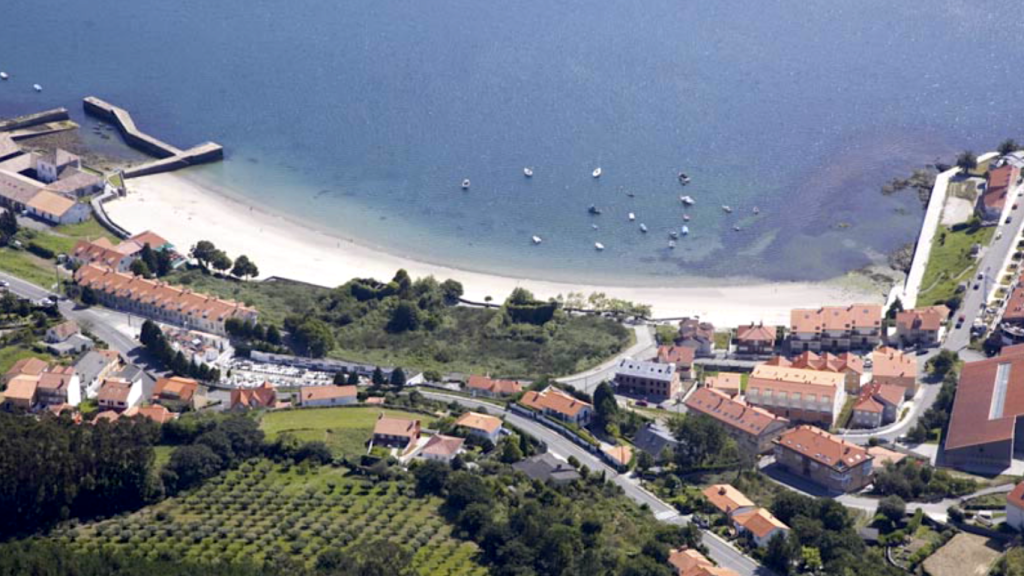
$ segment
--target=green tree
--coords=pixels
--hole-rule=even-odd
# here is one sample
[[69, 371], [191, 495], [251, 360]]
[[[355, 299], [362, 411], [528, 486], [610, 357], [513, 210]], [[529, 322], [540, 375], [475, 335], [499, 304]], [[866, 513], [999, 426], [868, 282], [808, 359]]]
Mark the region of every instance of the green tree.
[[437, 461], [425, 461], [412, 472], [416, 482], [416, 490], [419, 495], [441, 495], [452, 469], [447, 464]]
[[232, 268], [232, 260], [222, 250], [216, 250], [211, 260], [210, 265], [216, 270], [223, 273]]
[[359, 376], [354, 370], [348, 374], [348, 378], [346, 384], [349, 385], [359, 385]]
[[17, 234], [19, 228], [16, 216], [12, 210], [6, 208], [0, 216], [0, 238], [1, 236], [5, 245]]
[[391, 316], [386, 328], [389, 332], [396, 333], [400, 333], [408, 331], [414, 331], [418, 329], [421, 323], [419, 310], [416, 305], [410, 302], [403, 301], [398, 303], [392, 312]]
[[235, 261], [230, 274], [241, 279], [246, 279], [260, 275], [256, 265], [245, 255], [240, 255]]
[[454, 280], [448, 279], [441, 283], [440, 288], [442, 292], [444, 303], [449, 306], [454, 306], [458, 304], [460, 299], [464, 295], [464, 290], [462, 284]]
[[81, 292], [80, 299], [83, 305], [87, 306], [91, 306], [97, 304], [97, 299], [95, 293], [91, 286], [84, 286]]
[[999, 154], [1004, 156], [1013, 152], [1020, 150], [1021, 148], [1017, 142], [1013, 138], [1009, 138], [1000, 143], [998, 150]]
[[371, 377], [371, 381], [374, 387], [379, 387], [384, 385], [386, 381], [385, 377], [381, 368], [378, 365], [374, 370]]
[[282, 337], [278, 328], [274, 325], [268, 325], [266, 331], [265, 338], [268, 343], [275, 345], [280, 345], [282, 342]]
[[500, 449], [500, 453], [499, 460], [504, 463], [511, 464], [518, 462], [524, 458], [523, 452], [520, 446], [520, 441], [516, 435], [510, 435], [501, 439], [499, 443]]
[[906, 516], [906, 502], [900, 497], [892, 494], [881, 499], [878, 506], [878, 513], [885, 517], [890, 523], [895, 524], [901, 521]]
[[977, 155], [968, 150], [961, 153], [956, 160], [956, 165], [965, 172], [969, 172], [973, 170], [977, 167]]
[[192, 248], [190, 252], [193, 259], [197, 261], [202, 268], [207, 269], [209, 264], [216, 254], [217, 250], [215, 246], [212, 242], [205, 240], [201, 240], [194, 246]]
[[295, 332], [294, 336], [296, 341], [303, 350], [311, 357], [317, 358], [325, 356], [335, 345], [334, 338], [329, 326], [321, 320], [314, 318], [309, 318], [300, 325]]
[[638, 471], [644, 474], [652, 468], [655, 464], [653, 457], [645, 451], [641, 450], [637, 452], [636, 463], [636, 467]]
[[149, 268], [144, 260], [140, 259], [135, 259], [131, 264], [129, 268], [134, 275], [146, 278], [150, 278], [152, 274]]
[[769, 542], [765, 550], [764, 559], [764, 565], [780, 574], [790, 574], [796, 556], [793, 544], [787, 540], [786, 536], [780, 533], [775, 535]]
[[406, 376], [404, 371], [401, 367], [397, 367], [393, 369], [390, 375], [389, 382], [391, 386], [398, 388], [405, 386], [406, 382]]

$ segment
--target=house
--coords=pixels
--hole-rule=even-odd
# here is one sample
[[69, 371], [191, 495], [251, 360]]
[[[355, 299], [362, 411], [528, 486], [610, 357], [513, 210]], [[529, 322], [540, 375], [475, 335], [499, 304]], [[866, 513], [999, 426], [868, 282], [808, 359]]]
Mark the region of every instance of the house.
[[729, 484], [714, 484], [703, 490], [703, 494], [709, 503], [723, 514], [730, 517], [739, 512], [750, 510], [757, 506], [741, 492]]
[[730, 569], [716, 566], [698, 551], [691, 549], [675, 549], [670, 551], [670, 553], [668, 561], [675, 571], [676, 576], [738, 576], [738, 573]]
[[766, 509], [760, 507], [751, 510], [747, 510], [734, 514], [732, 518], [734, 526], [738, 533], [750, 536], [759, 548], [766, 546], [777, 535], [787, 537], [790, 530], [788, 526], [779, 520]]
[[667, 428], [657, 423], [651, 423], [647, 424], [637, 432], [633, 440], [633, 444], [636, 448], [645, 452], [654, 457], [656, 461], [660, 462], [666, 454], [666, 449], [674, 451], [678, 446], [678, 442]]
[[1002, 324], [1008, 324], [1017, 328], [1024, 326], [1024, 275], [1017, 278], [1009, 298], [1001, 319]]
[[580, 479], [580, 475], [574, 467], [556, 457], [550, 453], [546, 452], [513, 464], [513, 469], [523, 473], [532, 479], [556, 485], [564, 485]]
[[872, 382], [897, 386], [903, 389], [906, 398], [911, 399], [917, 391], [917, 362], [914, 356], [905, 354], [895, 349], [887, 347], [882, 347], [872, 352]]
[[[273, 408], [277, 406], [277, 397], [276, 390], [269, 381], [264, 381], [264, 383], [258, 387], [254, 388], [236, 388], [231, 390], [228, 410], [241, 410], [265, 408]], [[300, 388], [300, 396], [303, 389]]]
[[341, 406], [357, 404], [357, 387], [353, 385], [343, 386], [338, 386], [328, 385], [326, 386], [304, 386], [300, 388], [299, 397], [299, 404], [305, 407]]
[[86, 264], [76, 271], [75, 280], [82, 287], [91, 287], [100, 303], [106, 306], [162, 322], [225, 336], [224, 322], [230, 317], [254, 324], [258, 321], [257, 309], [233, 301], [220, 299], [194, 292], [187, 288], [176, 287], [163, 282], [121, 273], [93, 264]]
[[420, 438], [421, 426], [420, 421], [389, 417], [381, 413], [375, 424], [372, 439], [374, 445], [394, 447], [405, 449], [410, 445], [415, 443]]
[[736, 397], [740, 395], [742, 391], [742, 374], [733, 372], [718, 372], [704, 377], [704, 386], [724, 393], [731, 397]]
[[820, 424], [826, 427], [831, 426], [841, 410], [845, 400], [845, 374], [762, 364], [754, 368], [748, 380], [746, 402], [793, 421]]
[[462, 428], [468, 433], [489, 440], [492, 444], [497, 444], [502, 427], [502, 421], [496, 417], [472, 412], [467, 412], [460, 417], [455, 423], [456, 426]]
[[795, 309], [791, 311], [789, 343], [791, 353], [808, 351], [818, 352], [823, 351], [841, 352], [857, 349], [871, 350], [880, 343], [882, 335], [882, 306], [872, 304], [854, 304], [848, 307], [825, 307], [818, 309]]
[[791, 360], [781, 356], [772, 357], [765, 363], [772, 366], [788, 367], [844, 374], [846, 378], [845, 391], [850, 394], [858, 394], [864, 379], [865, 369], [864, 360], [858, 355], [848, 352], [842, 353], [837, 355], [827, 352], [820, 355], [810, 351], [805, 351]]
[[141, 380], [133, 382], [113, 378], [104, 380], [98, 391], [97, 400], [100, 410], [112, 410], [121, 412], [138, 405], [142, 398], [142, 389]]
[[16, 172], [5, 169], [0, 169], [0, 199], [5, 207], [19, 212], [26, 209], [28, 202], [41, 192], [44, 186], [42, 183]]
[[880, 468], [885, 468], [889, 463], [895, 465], [907, 458], [907, 454], [888, 449], [882, 446], [868, 446], [868, 454], [874, 457], [874, 465]]
[[916, 346], [925, 347], [935, 347], [940, 343], [944, 326], [950, 314], [950, 309], [943, 305], [938, 305], [902, 311], [896, 314], [896, 339], [899, 345], [906, 347]]
[[182, 411], [195, 407], [195, 398], [199, 385], [197, 381], [181, 377], [159, 378], [155, 383], [151, 399], [153, 403], [160, 404], [173, 411]]
[[739, 447], [750, 454], [763, 454], [772, 451], [774, 441], [787, 427], [789, 423], [785, 418], [779, 417], [767, 410], [762, 409], [733, 398], [717, 390], [705, 387], [695, 390], [684, 403], [691, 414], [702, 414], [719, 422], [730, 436], [735, 439]]
[[695, 355], [695, 349], [687, 346], [667, 346], [663, 345], [658, 348], [655, 362], [663, 364], [671, 364], [675, 365], [677, 371], [682, 379], [692, 380], [694, 377], [693, 367]]
[[988, 221], [998, 221], [1005, 207], [1010, 188], [1016, 185], [1020, 176], [1020, 169], [1012, 163], [1007, 163], [1000, 166], [991, 168], [986, 175], [986, 184], [984, 192], [978, 196], [976, 209], [980, 217]]
[[984, 472], [1002, 471], [1011, 465], [1013, 458], [1021, 458], [1024, 450], [1024, 420], [1019, 419], [1024, 413], [1024, 345], [1004, 347], [999, 356], [965, 364], [961, 370], [944, 445], [944, 455], [947, 466]]
[[[120, 356], [116, 351], [106, 350], [92, 350], [86, 354], [75, 363], [74, 368], [83, 386], [87, 391], [90, 397], [94, 396], [102, 381], [120, 369], [122, 365]], [[131, 382], [131, 378], [126, 378]]]
[[57, 181], [61, 177], [63, 172], [68, 169], [81, 169], [81, 161], [78, 156], [60, 148], [38, 154], [32, 154], [35, 161], [35, 170], [38, 180], [44, 183], [52, 183]]
[[624, 470], [628, 468], [633, 458], [633, 451], [628, 445], [618, 445], [620, 446], [602, 447], [602, 452], [613, 464], [618, 470]]
[[1012, 527], [1018, 531], [1024, 532], [1024, 481], [1017, 484], [1013, 490], [1007, 494], [1005, 507], [1006, 517], [1006, 524]]
[[448, 436], [438, 434], [431, 437], [423, 447], [418, 454], [419, 458], [430, 461], [437, 461], [449, 463], [459, 454], [463, 451], [464, 438]]
[[15, 376], [8, 380], [6, 389], [3, 394], [3, 406], [6, 411], [29, 411], [37, 404], [37, 389], [40, 376], [24, 374]]
[[45, 189], [40, 191], [25, 203], [25, 209], [29, 215], [36, 217], [53, 225], [80, 223], [88, 219], [90, 215], [90, 208], [88, 204], [78, 202]]
[[161, 425], [177, 418], [179, 414], [169, 411], [166, 407], [159, 405], [150, 405], [141, 407], [137, 406], [129, 409], [124, 414], [125, 417], [141, 416]]
[[92, 349], [95, 345], [91, 338], [79, 333], [75, 333], [62, 342], [56, 343], [50, 343], [46, 345], [47, 351], [54, 355], [61, 356], [76, 355]]
[[518, 381], [492, 379], [486, 376], [471, 375], [468, 380], [466, 387], [473, 397], [480, 396], [493, 398], [513, 395], [522, 392], [523, 388]]
[[775, 440], [774, 452], [776, 464], [783, 469], [833, 492], [844, 493], [860, 490], [871, 482], [873, 458], [864, 448], [841, 439], [813, 426], [803, 425], [785, 432]]
[[102, 178], [93, 174], [77, 169], [72, 168], [64, 171], [60, 179], [47, 185], [44, 190], [75, 200], [90, 195], [95, 194], [102, 191], [104, 187], [104, 182]]
[[142, 246], [134, 241], [126, 241], [115, 245], [103, 236], [94, 241], [78, 240], [70, 256], [73, 262], [78, 265], [94, 264], [111, 269], [117, 272], [129, 273], [132, 263], [140, 257]]
[[17, 361], [12, 366], [4, 375], [4, 382], [8, 384], [14, 377], [25, 375], [38, 377], [49, 368], [48, 364], [43, 360], [33, 357], [28, 357]]
[[628, 395], [659, 400], [669, 399], [677, 396], [680, 390], [680, 376], [675, 364], [634, 360], [630, 358], [624, 358], [618, 361], [613, 382], [618, 393]]
[[549, 387], [542, 392], [527, 391], [520, 400], [521, 404], [545, 415], [567, 422], [582, 426], [589, 422], [593, 411], [593, 405], [578, 399], [555, 387]]
[[693, 348], [697, 357], [709, 357], [714, 355], [715, 344], [714, 337], [714, 325], [708, 322], [702, 322], [697, 318], [685, 318], [680, 321], [678, 334], [675, 344]]
[[850, 428], [877, 428], [894, 422], [898, 419], [899, 411], [903, 404], [904, 398], [904, 388], [897, 386], [873, 382], [863, 388], [857, 401], [852, 408], [852, 415], [850, 423]]
[[56, 367], [38, 376], [37, 402], [45, 406], [61, 404], [68, 404], [72, 406], [78, 406], [82, 399], [82, 389], [80, 380], [72, 367]]
[[63, 342], [72, 336], [81, 332], [78, 325], [75, 321], [70, 320], [60, 323], [47, 329], [44, 340], [48, 343], [58, 343]]
[[743, 355], [765, 356], [773, 353], [777, 336], [777, 328], [774, 326], [764, 326], [762, 322], [758, 324], [752, 324], [738, 327], [736, 333], [736, 353]]

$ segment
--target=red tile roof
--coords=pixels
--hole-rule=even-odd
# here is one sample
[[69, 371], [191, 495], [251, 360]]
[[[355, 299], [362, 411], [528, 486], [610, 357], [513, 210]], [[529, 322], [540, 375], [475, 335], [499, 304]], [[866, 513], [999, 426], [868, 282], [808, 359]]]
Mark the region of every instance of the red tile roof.
[[873, 369], [873, 377], [897, 377], [912, 378], [916, 379], [917, 373], [917, 362], [915, 356], [905, 354], [895, 349], [887, 347], [880, 347], [872, 353]]
[[1011, 164], [1004, 164], [1004, 165], [990, 170], [987, 177], [987, 184], [986, 189], [982, 196], [982, 202], [986, 208], [997, 210], [1001, 210], [1005, 205], [1008, 189], [1016, 180], [1019, 174], [1018, 169]]
[[742, 387], [742, 374], [731, 372], [720, 372], [705, 377], [704, 382], [705, 387], [717, 390], [733, 395], [740, 392]]
[[138, 415], [145, 417], [158, 424], [163, 424], [168, 422], [177, 418], [177, 414], [170, 411], [165, 407], [160, 405], [150, 405], [152, 406], [134, 407], [124, 413], [125, 417], [130, 417]]
[[389, 417], [382, 414], [377, 420], [374, 427], [373, 435], [400, 436], [412, 438], [419, 435], [420, 429], [420, 421]]
[[492, 434], [501, 428], [502, 424], [501, 420], [493, 416], [481, 414], [474, 412], [467, 412], [460, 417], [455, 423], [455, 425], [483, 431], [488, 434]]
[[1024, 322], [1024, 274], [1018, 280], [1018, 285], [1013, 290], [1008, 301], [1005, 311], [1002, 318], [1004, 322], [1014, 322], [1019, 323]]
[[492, 379], [486, 376], [475, 375], [471, 375], [467, 383], [467, 387], [473, 389], [484, 390], [497, 395], [510, 395], [518, 393], [522, 391], [522, 385], [517, 381]]
[[736, 339], [741, 342], [774, 342], [777, 335], [777, 328], [774, 326], [765, 326], [762, 324], [752, 324], [744, 326], [738, 326]]
[[153, 399], [165, 398], [179, 400], [186, 402], [191, 401], [198, 388], [198, 382], [194, 380], [180, 377], [172, 377], [170, 378], [161, 378], [156, 381], [152, 395]]
[[903, 402], [905, 391], [902, 387], [888, 384], [872, 383], [863, 387], [860, 393], [857, 403], [854, 406], [852, 410], [878, 413], [884, 411], [884, 404], [898, 406]]
[[849, 443], [841, 439], [813, 426], [804, 425], [786, 431], [774, 442], [778, 445], [796, 452], [827, 467], [841, 471], [858, 465], [872, 459], [865, 449], [855, 444]]
[[756, 509], [739, 513], [733, 516], [734, 521], [745, 529], [749, 531], [759, 538], [763, 538], [769, 535], [772, 531], [778, 529], [787, 530], [790, 528], [775, 517], [766, 508], [756, 508]]
[[438, 434], [431, 437], [427, 442], [420, 453], [446, 457], [452, 457], [462, 449], [465, 439]]
[[676, 570], [679, 576], [685, 575], [689, 576], [689, 571], [701, 566], [714, 566], [711, 562], [697, 550], [691, 549], [676, 549], [670, 551], [669, 562]]
[[357, 395], [357, 387], [353, 385], [339, 386], [330, 385], [328, 386], [305, 386], [300, 388], [300, 403], [304, 403], [308, 401], [327, 400], [337, 398], [355, 398]]
[[48, 364], [44, 361], [34, 357], [20, 359], [6, 372], [5, 377], [9, 379], [19, 375], [28, 375], [37, 376], [48, 370]]
[[703, 494], [712, 505], [725, 514], [730, 514], [742, 508], [755, 507], [754, 503], [741, 492], [731, 485], [727, 484], [718, 484], [710, 486], [703, 491]]
[[897, 327], [901, 330], [905, 331], [916, 330], [937, 331], [948, 318], [950, 313], [949, 309], [943, 305], [933, 306], [902, 311], [897, 313], [896, 320]]
[[[962, 369], [956, 392], [945, 445], [946, 450], [1013, 439], [1015, 419], [1024, 413], [1024, 345], [1005, 347], [1000, 356], [965, 364]], [[993, 413], [994, 406], [993, 399], [996, 387], [997, 374], [1001, 365], [1008, 371], [1004, 398], [998, 414]]]
[[689, 368], [693, 363], [696, 351], [693, 347], [679, 346], [671, 346], [661, 345], [657, 351], [657, 362], [662, 363], [675, 363], [678, 367]]
[[849, 331], [854, 329], [871, 328], [880, 328], [882, 316], [882, 306], [873, 304], [854, 304], [848, 307], [824, 307], [816, 310], [810, 309], [795, 309], [791, 311], [791, 319], [790, 324], [792, 332], [811, 333], [820, 333], [825, 330], [834, 331]]
[[708, 388], [699, 388], [692, 393], [685, 403], [688, 409], [708, 416], [728, 426], [749, 434], [759, 435], [771, 425], [777, 423], [785, 425], [788, 421], [760, 408], [748, 405], [741, 401], [731, 398], [723, 392]]
[[1024, 509], [1024, 482], [1017, 484], [1013, 490], [1007, 494], [1006, 501], [1007, 499], [1007, 504], [1014, 506], [1020, 509]]
[[132, 386], [129, 382], [119, 379], [108, 379], [103, 382], [98, 393], [97, 400], [101, 402], [118, 403], [116, 402], [126, 403], [128, 399]]
[[528, 391], [521, 399], [521, 403], [538, 410], [548, 409], [574, 419], [583, 409], [592, 408], [591, 404], [582, 401], [555, 387], [550, 387], [541, 392]]
[[262, 385], [256, 388], [237, 388], [231, 390], [229, 408], [267, 408], [274, 407], [276, 403], [276, 391], [269, 381], [265, 381]]

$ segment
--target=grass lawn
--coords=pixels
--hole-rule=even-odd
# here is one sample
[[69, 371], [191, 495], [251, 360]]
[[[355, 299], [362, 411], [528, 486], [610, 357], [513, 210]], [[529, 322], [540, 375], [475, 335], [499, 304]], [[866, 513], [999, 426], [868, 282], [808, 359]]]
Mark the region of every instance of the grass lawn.
[[41, 359], [49, 362], [53, 360], [53, 357], [44, 353], [39, 353], [27, 348], [18, 345], [0, 348], [0, 374], [5, 373], [18, 361], [25, 358], [33, 357]]
[[721, 350], [728, 350], [730, 346], [732, 337], [732, 331], [724, 331], [722, 332], [714, 332], [714, 344], [716, 349]]
[[[947, 228], [940, 227], [937, 235], [933, 242], [931, 253], [922, 280], [918, 297], [918, 305], [930, 305], [944, 303], [953, 296], [959, 283], [970, 280], [977, 266], [977, 261], [969, 255], [973, 244], [988, 245], [995, 231], [994, 227], [981, 228], [972, 234], [966, 229], [955, 232]], [[945, 240], [941, 240], [943, 233]]]
[[171, 454], [175, 447], [166, 445], [158, 445], [154, 447], [155, 456], [154, 469], [159, 470], [163, 468], [169, 461]]
[[346, 469], [285, 467], [262, 460], [214, 478], [197, 489], [127, 515], [56, 532], [53, 536], [75, 550], [86, 551], [113, 548], [131, 555], [150, 557], [163, 554], [210, 566], [209, 573], [216, 574], [215, 562], [251, 562], [259, 565], [282, 553], [301, 565], [311, 568], [320, 554], [328, 550], [358, 551], [377, 538], [392, 540], [410, 549], [415, 575], [484, 576], [489, 572], [475, 560], [478, 549], [474, 544], [457, 539], [439, 512], [440, 497], [418, 498], [412, 485], [401, 480], [369, 483], [348, 474]]
[[58, 226], [53, 229], [58, 233], [76, 239], [96, 239], [100, 237], [105, 237], [115, 244], [119, 242], [119, 239], [111, 233], [94, 219], [91, 218], [83, 222], [75, 224], [67, 224]]
[[833, 430], [847, 427], [852, 416], [853, 408], [859, 398], [858, 396], [850, 395], [846, 400], [840, 413], [832, 427]]
[[[261, 427], [270, 440], [284, 432], [291, 433], [301, 440], [306, 441], [320, 440], [326, 442], [335, 455], [357, 455], [365, 453], [367, 440], [371, 437], [375, 421], [382, 410], [375, 407], [337, 407], [282, 410], [264, 414], [261, 421]], [[420, 414], [384, 409], [384, 413], [389, 416], [423, 420], [429, 417]]]
[[173, 284], [186, 285], [197, 291], [242, 302], [247, 305], [254, 306], [260, 311], [261, 320], [280, 326], [287, 315], [300, 313], [312, 307], [313, 301], [329, 293], [330, 289], [291, 281], [259, 282], [253, 281], [247, 282], [226, 278], [220, 278], [205, 274], [198, 270], [182, 270], [169, 275], [164, 279]]
[[53, 263], [35, 256], [27, 252], [3, 247], [0, 251], [0, 270], [47, 289], [51, 288], [56, 282]]

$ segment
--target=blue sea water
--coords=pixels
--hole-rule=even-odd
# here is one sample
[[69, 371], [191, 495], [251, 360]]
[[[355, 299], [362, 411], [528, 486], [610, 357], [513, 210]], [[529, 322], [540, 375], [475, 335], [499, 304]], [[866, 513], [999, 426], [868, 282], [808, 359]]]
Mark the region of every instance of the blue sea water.
[[[265, 205], [287, 211], [329, 231], [408, 256], [471, 269], [565, 280], [665, 285], [701, 277], [752, 276], [770, 279], [824, 279], [884, 259], [885, 252], [915, 239], [922, 212], [912, 194], [883, 197], [878, 188], [889, 179], [968, 147], [983, 151], [1018, 132], [1022, 114], [1021, 19], [1006, 16], [1015, 4], [992, 0], [909, 2], [886, 0], [646, 0], [523, 0], [513, 3], [472, 0], [127, 1], [0, 0], [0, 14], [6, 23], [0, 65], [13, 79], [0, 84], [0, 116], [65, 105], [81, 117], [80, 99], [92, 93], [132, 110], [140, 126], [181, 147], [215, 139], [228, 150], [225, 163], [189, 171]], [[687, 237], [669, 251], [667, 231], [683, 225], [680, 194], [696, 197]], [[681, 169], [693, 178], [685, 190], [675, 179]], [[591, 203], [604, 209], [600, 217], [586, 214]], [[459, 190], [462, 178], [473, 180], [469, 192]], [[524, 179], [523, 166], [533, 166], [535, 177]], [[597, 181], [589, 175], [599, 165], [605, 174]]]

